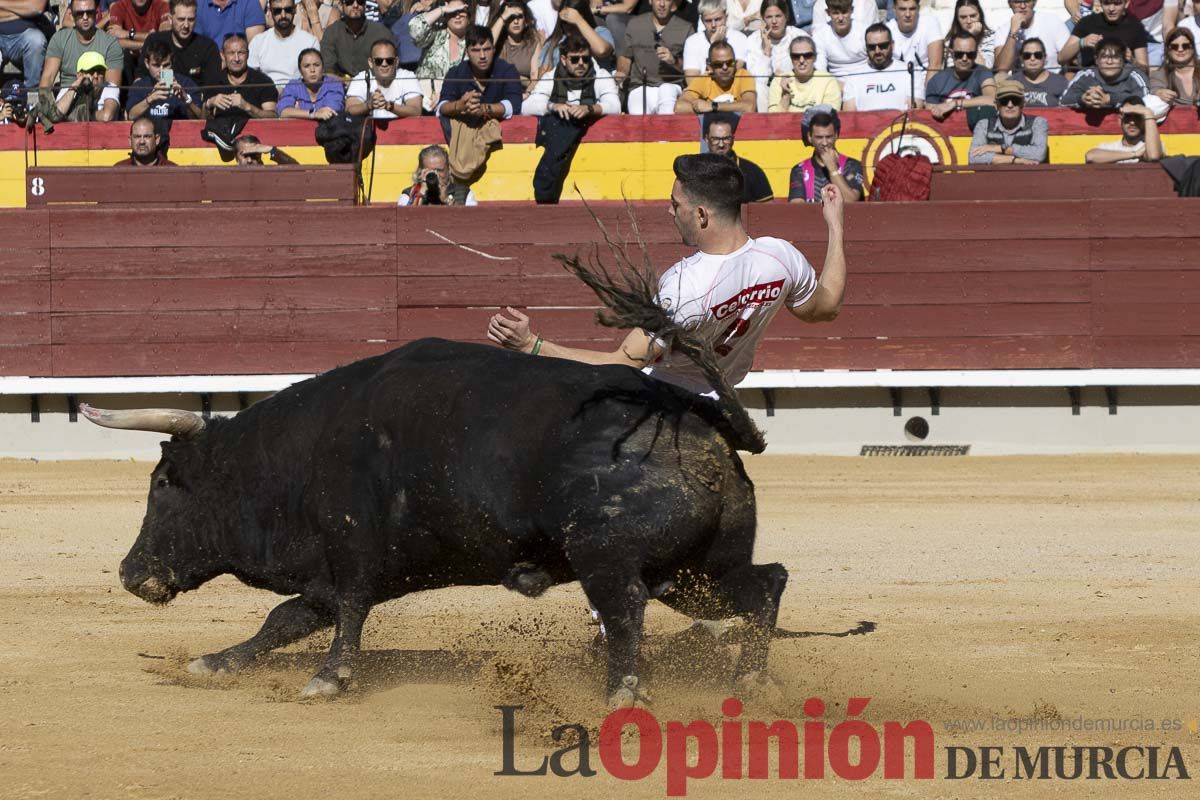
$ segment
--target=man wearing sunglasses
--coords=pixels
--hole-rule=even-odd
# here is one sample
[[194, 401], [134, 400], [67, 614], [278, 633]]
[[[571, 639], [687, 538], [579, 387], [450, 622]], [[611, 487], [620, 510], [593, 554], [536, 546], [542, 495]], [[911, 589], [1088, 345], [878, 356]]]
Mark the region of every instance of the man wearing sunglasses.
[[997, 118], [979, 120], [974, 127], [969, 159], [970, 164], [1038, 164], [1048, 161], [1048, 123], [1044, 117], [1024, 115], [1025, 90], [1022, 85], [1014, 81], [1001, 81], [997, 87], [996, 94]]
[[956, 111], [967, 109], [993, 106], [996, 87], [992, 73], [976, 63], [979, 48], [978, 41], [973, 34], [965, 31], [957, 35], [951, 42], [953, 65], [952, 69], [940, 71], [930, 79], [926, 92], [927, 106], [936, 120], [944, 120]]
[[818, 68], [815, 42], [806, 36], [799, 36], [789, 44], [789, 55], [792, 66], [792, 75], [778, 76], [771, 83], [768, 100], [768, 112], [783, 112], [802, 113], [817, 105], [826, 105], [839, 110], [842, 105], [841, 85], [830, 73]]
[[708, 61], [709, 74], [692, 80], [676, 102], [675, 113], [691, 113], [702, 114], [719, 110], [744, 113], [756, 111], [757, 98], [755, 82], [745, 69], [738, 68], [733, 47], [725, 42], [721, 41], [711, 44]]
[[396, 45], [390, 41], [379, 41], [372, 47], [368, 70], [356, 75], [349, 86], [346, 97], [346, 109], [351, 115], [362, 116], [370, 112], [374, 119], [391, 119], [421, 116], [423, 96], [416, 76], [411, 72], [398, 67], [398, 57]]
[[1075, 108], [1082, 111], [1119, 108], [1127, 102], [1148, 103], [1152, 99], [1155, 105], [1164, 105], [1157, 98], [1150, 98], [1151, 93], [1148, 81], [1139, 70], [1126, 63], [1126, 49], [1123, 43], [1115, 39], [1103, 39], [1095, 46], [1095, 66], [1080, 71], [1069, 84], [1061, 99], [1062, 105]]
[[1059, 53], [1059, 61], [1067, 62], [1079, 55], [1079, 63], [1085, 67], [1095, 66], [1098, 46], [1103, 39], [1112, 39], [1121, 43], [1124, 48], [1132, 52], [1134, 65], [1144, 72], [1148, 72], [1148, 47], [1150, 39], [1142, 23], [1128, 13], [1129, 0], [1097, 0], [1101, 13], [1093, 13], [1080, 20]]
[[328, 26], [322, 38], [320, 47], [327, 74], [337, 77], [350, 77], [367, 69], [371, 49], [377, 41], [394, 41], [390, 30], [381, 24], [366, 19], [366, 0], [342, 0], [342, 12], [340, 18]]
[[266, 74], [279, 89], [292, 80], [300, 77], [299, 66], [299, 56], [305, 49], [319, 49], [319, 42], [313, 35], [296, 26], [297, 0], [269, 0], [267, 8], [274, 23], [270, 30], [250, 40], [249, 49], [249, 66]]
[[604, 115], [620, 114], [620, 100], [616, 85], [610, 73], [597, 65], [593, 60], [588, 42], [578, 31], [571, 31], [560, 47], [559, 63], [554, 72], [542, 76], [534, 85], [522, 106], [523, 114], [540, 116], [535, 144], [544, 149], [533, 176], [534, 199], [539, 204], [554, 204], [558, 203], [574, 154], [592, 122]]
[[1026, 42], [1036, 38], [1041, 42], [1044, 53], [1044, 69], [1057, 72], [1059, 68], [1059, 53], [1068, 41], [1069, 33], [1061, 18], [1056, 17], [1048, 12], [1038, 15], [1036, 11], [1037, 0], [1009, 0], [1008, 4], [1013, 13], [1007, 38], [996, 53], [995, 62], [995, 72], [1014, 71], [1022, 67], [1018, 60]]
[[1020, 51], [1021, 71], [1014, 74], [1013, 79], [1022, 85], [1025, 91], [1025, 106], [1030, 107], [1056, 107], [1060, 105], [1060, 98], [1067, 88], [1068, 82], [1060, 73], [1047, 71], [1045, 64], [1047, 55], [1044, 44], [1040, 38], [1032, 37], [1024, 41]]
[[868, 62], [866, 71], [846, 76], [843, 82], [843, 94], [842, 111], [901, 110], [912, 108], [922, 108], [925, 98], [925, 82], [907, 72], [907, 66], [894, 60], [892, 35], [887, 26], [877, 22], [866, 29], [865, 40]]
[[123, 50], [115, 38], [97, 27], [98, 8], [96, 0], [73, 0], [70, 7], [75, 21], [75, 28], [62, 28], [52, 36], [46, 49], [39, 89], [52, 91], [51, 98], [62, 88], [74, 85], [77, 70], [76, 65], [85, 53], [96, 53], [102, 58], [106, 66], [104, 82], [114, 86], [120, 85], [124, 60]]
[[197, 33], [219, 43], [224, 42], [229, 35], [235, 33], [243, 35], [249, 41], [265, 31], [266, 25], [263, 9], [258, 0], [198, 0], [196, 28]]

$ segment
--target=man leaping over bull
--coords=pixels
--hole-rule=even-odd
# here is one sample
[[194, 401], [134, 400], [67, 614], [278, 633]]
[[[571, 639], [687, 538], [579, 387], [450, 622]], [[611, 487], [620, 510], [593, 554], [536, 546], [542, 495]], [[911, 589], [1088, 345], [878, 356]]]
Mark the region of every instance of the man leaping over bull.
[[[769, 322], [782, 306], [805, 323], [834, 320], [840, 309], [847, 279], [843, 240], [843, 198], [836, 187], [828, 184], [820, 196], [829, 237], [825, 261], [819, 280], [808, 260], [789, 242], [773, 237], [749, 238], [741, 223], [742, 173], [731, 160], [714, 154], [682, 155], [675, 159], [670, 211], [685, 245], [699, 247], [699, 252], [676, 263], [659, 279], [658, 302], [677, 324], [701, 332], [713, 349], [721, 376], [732, 386], [744, 378], [752, 366], [755, 350]], [[491, 317], [487, 337], [507, 348], [537, 355], [564, 358], [594, 364], [623, 364], [644, 370], [648, 375], [715, 398], [715, 387], [691, 358], [673, 358], [660, 338], [643, 329], [633, 329], [615, 351], [607, 352], [561, 346], [532, 333], [528, 316], [512, 308]]]

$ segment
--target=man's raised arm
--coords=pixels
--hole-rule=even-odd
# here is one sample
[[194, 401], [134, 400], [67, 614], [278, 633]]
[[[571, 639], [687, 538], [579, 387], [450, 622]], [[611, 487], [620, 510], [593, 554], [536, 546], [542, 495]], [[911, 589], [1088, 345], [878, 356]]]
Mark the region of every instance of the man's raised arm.
[[839, 313], [846, 285], [846, 261], [843, 242], [844, 212], [844, 199], [836, 186], [829, 184], [822, 191], [822, 209], [828, 231], [828, 242], [825, 262], [815, 291], [808, 301], [798, 307], [790, 309], [794, 316], [806, 322], [832, 321]]

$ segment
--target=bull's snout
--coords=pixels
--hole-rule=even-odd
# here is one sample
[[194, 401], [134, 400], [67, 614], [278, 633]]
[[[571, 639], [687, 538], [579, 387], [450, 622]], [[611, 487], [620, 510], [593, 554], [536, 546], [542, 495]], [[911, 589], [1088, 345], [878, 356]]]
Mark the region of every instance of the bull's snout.
[[173, 576], [169, 570], [153, 570], [147, 566], [127, 559], [120, 563], [119, 576], [122, 584], [126, 590], [143, 600], [155, 604], [164, 604], [170, 602], [178, 593]]

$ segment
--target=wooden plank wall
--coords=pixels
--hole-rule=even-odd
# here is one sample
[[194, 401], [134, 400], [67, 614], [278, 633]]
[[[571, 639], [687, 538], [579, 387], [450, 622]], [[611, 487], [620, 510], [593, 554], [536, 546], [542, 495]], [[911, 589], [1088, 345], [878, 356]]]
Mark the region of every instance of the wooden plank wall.
[[[558, 341], [595, 346], [615, 344], [617, 335], [595, 325], [594, 298], [553, 260], [553, 253], [590, 250], [599, 233], [586, 211], [578, 207], [497, 206], [467, 210], [286, 206], [139, 211], [68, 207], [0, 212], [0, 375], [64, 376], [277, 373], [323, 370], [428, 335], [482, 341], [487, 319], [497, 305], [530, 307], [537, 331]], [[850, 285], [846, 307], [835, 323], [807, 326], [781, 314], [761, 348], [757, 368], [962, 369], [1200, 366], [1200, 200], [1153, 199], [855, 205], [848, 209]], [[824, 257], [824, 227], [816, 206], [772, 204], [748, 208], [746, 222], [753, 236], [776, 235], [794, 241], [818, 268]], [[637, 209], [651, 261], [661, 270], [686, 252], [663, 203]], [[596, 211], [615, 234], [630, 233], [622, 207], [607, 204]]]

